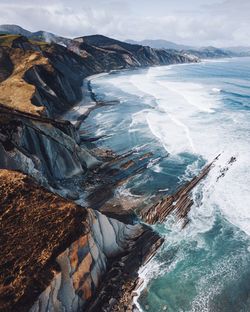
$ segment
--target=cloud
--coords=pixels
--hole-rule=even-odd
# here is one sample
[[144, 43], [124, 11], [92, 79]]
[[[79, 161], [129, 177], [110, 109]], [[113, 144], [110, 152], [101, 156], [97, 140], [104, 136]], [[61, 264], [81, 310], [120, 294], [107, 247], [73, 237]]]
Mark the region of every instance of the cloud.
[[60, 35], [72, 37], [88, 34], [100, 33], [120, 39], [135, 39], [140, 40], [148, 38], [154, 39], [159, 38], [188, 44], [203, 45], [217, 45], [217, 46], [250, 44], [248, 33], [250, 26], [249, 14], [250, 10], [250, 0], [229, 0], [225, 1], [213, 0], [193, 0], [192, 4], [188, 1], [178, 0], [174, 1], [166, 0], [145, 1], [139, 0], [135, 1], [129, 0], [125, 1], [119, 0], [75, 0], [71, 1], [61, 0], [44, 0], [42, 5], [30, 0], [14, 1], [1, 0], [0, 7], [1, 13], [0, 24], [9, 23], [17, 24], [32, 31], [43, 29]]

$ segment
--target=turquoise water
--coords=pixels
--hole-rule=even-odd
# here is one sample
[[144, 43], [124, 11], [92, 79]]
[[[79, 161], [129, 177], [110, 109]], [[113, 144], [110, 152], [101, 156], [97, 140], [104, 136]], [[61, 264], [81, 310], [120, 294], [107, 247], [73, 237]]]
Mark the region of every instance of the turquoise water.
[[[104, 135], [97, 144], [121, 153], [132, 149], [139, 154], [151, 151], [155, 158], [144, 173], [137, 176], [131, 181], [121, 188], [120, 192], [132, 197], [150, 196], [158, 192], [165, 194], [173, 192], [180, 184], [189, 179], [206, 163], [213, 160], [219, 153], [221, 156], [208, 176], [193, 192], [194, 204], [189, 214], [190, 222], [183, 231], [172, 215], [164, 223], [153, 227], [165, 237], [165, 242], [158, 254], [139, 274], [146, 280], [137, 302], [141, 311], [223, 311], [227, 312], [250, 311], [250, 197], [249, 193], [250, 177], [249, 161], [250, 149], [250, 58], [237, 58], [217, 61], [205, 61], [199, 64], [175, 65], [109, 74], [92, 80], [91, 85], [98, 99], [108, 101], [115, 100], [117, 104], [95, 109], [84, 124], [84, 129], [95, 135]], [[233, 155], [237, 160], [232, 166], [228, 166], [228, 161]], [[224, 167], [229, 167], [225, 175], [218, 179]]]

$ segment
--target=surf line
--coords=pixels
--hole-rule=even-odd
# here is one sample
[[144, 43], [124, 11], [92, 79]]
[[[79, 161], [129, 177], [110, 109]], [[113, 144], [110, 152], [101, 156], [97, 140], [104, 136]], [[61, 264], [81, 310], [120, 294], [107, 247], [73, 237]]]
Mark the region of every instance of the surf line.
[[[190, 195], [197, 184], [207, 176], [210, 171], [215, 165], [221, 154], [219, 154], [212, 162], [203, 167], [203, 168], [198, 175], [194, 177], [188, 182], [181, 186], [174, 194], [163, 197], [160, 201], [153, 205], [148, 207], [147, 206], [141, 211], [140, 215], [142, 219], [148, 224], [163, 223], [166, 219], [166, 218], [170, 213], [174, 212], [177, 217], [182, 223], [182, 228], [184, 228], [189, 222], [188, 214], [194, 202]], [[226, 167], [220, 171], [220, 175], [217, 180], [225, 176], [225, 174], [236, 160], [236, 156], [232, 156], [228, 162]]]
[[175, 117], [172, 114], [168, 113], [169, 118], [177, 125], [183, 128], [190, 145], [191, 149], [192, 149], [193, 153], [196, 153], [196, 150], [193, 143], [192, 138], [191, 138], [189, 129], [185, 124], [180, 121]]

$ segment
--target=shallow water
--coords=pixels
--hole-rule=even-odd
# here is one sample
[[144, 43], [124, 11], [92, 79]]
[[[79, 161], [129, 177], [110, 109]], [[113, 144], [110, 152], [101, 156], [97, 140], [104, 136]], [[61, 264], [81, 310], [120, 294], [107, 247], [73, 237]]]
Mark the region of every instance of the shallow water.
[[[160, 191], [165, 194], [173, 192], [180, 184], [194, 175], [207, 162], [212, 161], [219, 153], [221, 155], [215, 166], [204, 181], [196, 188], [193, 194], [195, 203], [189, 213], [190, 223], [182, 232], [171, 215], [163, 225], [156, 225], [155, 229], [165, 236], [166, 240], [161, 250], [151, 263], [141, 273], [148, 282], [137, 301], [143, 311], [224, 311], [250, 311], [250, 196], [249, 192], [250, 178], [249, 170], [250, 141], [250, 58], [237, 58], [217, 61], [205, 61], [199, 64], [175, 65], [109, 74], [98, 78], [92, 81], [92, 87], [98, 99], [108, 101], [119, 101], [119, 103], [94, 110], [82, 126], [94, 135], [105, 135], [97, 144], [108, 147], [119, 153], [134, 149], [140, 154], [150, 151], [154, 153], [155, 158], [162, 157], [158, 164], [151, 163], [143, 174], [136, 177], [119, 191], [132, 195], [153, 194]], [[217, 179], [233, 155], [238, 160], [232, 165], [223, 177]]]

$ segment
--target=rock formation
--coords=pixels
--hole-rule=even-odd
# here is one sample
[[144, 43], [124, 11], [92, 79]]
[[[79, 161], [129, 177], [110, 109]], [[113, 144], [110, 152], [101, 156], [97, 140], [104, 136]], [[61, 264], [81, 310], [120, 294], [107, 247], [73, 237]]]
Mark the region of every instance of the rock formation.
[[[174, 212], [179, 219], [183, 219], [183, 228], [187, 224], [189, 220], [188, 220], [187, 216], [190, 209], [193, 204], [193, 201], [191, 197], [191, 193], [194, 188], [209, 172], [213, 164], [213, 162], [204, 167], [199, 174], [179, 188], [175, 194], [166, 196], [167, 197], [163, 198], [157, 203], [150, 207], [145, 207], [141, 212], [141, 216], [143, 220], [149, 224], [154, 224], [158, 222], [162, 223], [167, 217], [170, 213]], [[217, 160], [219, 156], [214, 159]]]
[[[205, 178], [213, 166], [215, 161], [217, 161], [220, 155], [218, 155], [214, 160], [214, 161], [204, 167], [197, 176], [193, 177], [191, 180], [180, 187], [175, 194], [166, 196], [154, 205], [143, 208], [140, 213], [141, 217], [146, 223], [150, 224], [154, 224], [158, 222], [162, 223], [166, 219], [169, 214], [174, 213], [177, 217], [182, 222], [182, 226], [185, 227], [189, 221], [188, 217], [188, 213], [190, 209], [193, 204], [192, 195], [193, 190], [201, 180]], [[216, 181], [223, 177], [236, 160], [236, 157], [232, 156], [228, 162], [226, 166], [221, 169], [217, 178]]]
[[[139, 224], [129, 225], [107, 217], [96, 211], [90, 209], [86, 209], [49, 192], [45, 189], [37, 185], [35, 181], [23, 174], [16, 171], [0, 170], [0, 217], [1, 221], [0, 236], [1, 243], [0, 306], [0, 311], [26, 311], [31, 307], [30, 311], [81, 311], [82, 308], [86, 307], [85, 311], [100, 311], [111, 302], [117, 304], [121, 298], [123, 291], [117, 292], [117, 288], [126, 287], [127, 283], [136, 283], [138, 277], [137, 272], [140, 266], [148, 260], [162, 243], [162, 239], [148, 227]], [[97, 294], [94, 300], [93, 294]]]
[[17, 111], [0, 105], [0, 159], [1, 167], [6, 169], [19, 170], [33, 177], [43, 185], [49, 187], [56, 189], [60, 194], [60, 180], [67, 179], [84, 174], [89, 169], [97, 165], [99, 162], [95, 157], [91, 155], [87, 149], [78, 145], [79, 139], [75, 130], [69, 122], [65, 121], [56, 121], [43, 117], [35, 116]]

